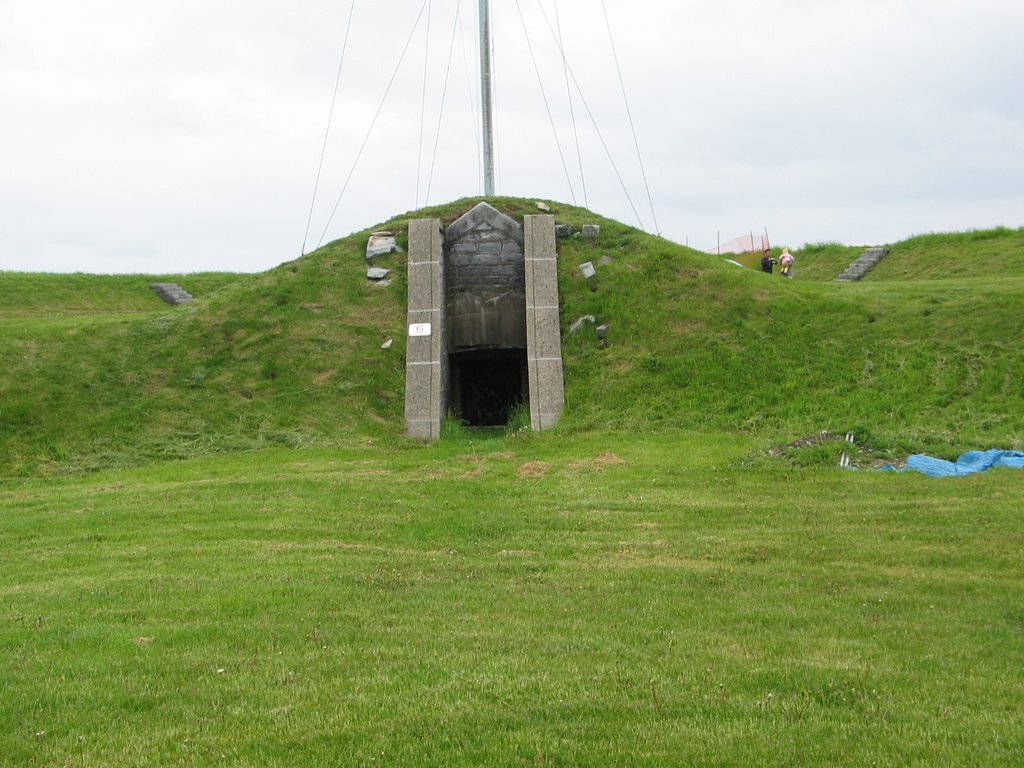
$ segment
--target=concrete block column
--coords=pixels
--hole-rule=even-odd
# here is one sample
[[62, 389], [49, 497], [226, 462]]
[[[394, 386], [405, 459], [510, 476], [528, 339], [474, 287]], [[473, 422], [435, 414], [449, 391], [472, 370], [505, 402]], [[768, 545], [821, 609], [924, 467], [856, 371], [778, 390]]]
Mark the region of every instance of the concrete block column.
[[445, 342], [443, 240], [440, 218], [409, 221], [408, 277], [408, 334], [406, 372], [405, 417], [409, 436], [431, 440], [439, 438], [447, 402], [446, 381], [447, 352]]
[[531, 426], [535, 432], [546, 429], [557, 423], [564, 410], [564, 385], [561, 346], [556, 243], [554, 217], [550, 215], [525, 215], [524, 220], [524, 238], [526, 289], [527, 353]]

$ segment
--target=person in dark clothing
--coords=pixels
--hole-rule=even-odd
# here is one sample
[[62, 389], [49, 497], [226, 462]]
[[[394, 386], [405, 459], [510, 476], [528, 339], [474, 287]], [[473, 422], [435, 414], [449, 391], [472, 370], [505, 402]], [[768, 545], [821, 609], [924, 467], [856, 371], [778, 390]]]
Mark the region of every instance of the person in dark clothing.
[[774, 265], [778, 263], [776, 259], [772, 257], [771, 250], [766, 248], [761, 261], [761, 267], [763, 272], [770, 274], [773, 272]]

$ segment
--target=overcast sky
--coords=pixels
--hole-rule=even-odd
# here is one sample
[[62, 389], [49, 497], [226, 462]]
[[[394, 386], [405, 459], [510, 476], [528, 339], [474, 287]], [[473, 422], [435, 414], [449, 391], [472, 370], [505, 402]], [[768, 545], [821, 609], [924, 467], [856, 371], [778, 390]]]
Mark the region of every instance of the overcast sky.
[[[605, 0], [611, 35], [599, 0], [499, 0], [494, 5], [498, 193], [576, 203], [684, 244], [713, 249], [717, 241], [766, 229], [775, 245], [830, 241], [872, 246], [927, 232], [1024, 225], [1024, 4], [1016, 0]], [[263, 271], [328, 241], [421, 206], [482, 194], [479, 154], [477, 0], [450, 0], [356, 0], [348, 47], [343, 46], [352, 0], [281, 2], [256, 0], [0, 0], [0, 270], [171, 273], [212, 270]], [[315, 204], [313, 194], [343, 47], [345, 59]], [[615, 64], [617, 55], [643, 167], [640, 162]], [[567, 75], [555, 39], [559, 27], [571, 74]], [[527, 40], [538, 63], [545, 102]]]

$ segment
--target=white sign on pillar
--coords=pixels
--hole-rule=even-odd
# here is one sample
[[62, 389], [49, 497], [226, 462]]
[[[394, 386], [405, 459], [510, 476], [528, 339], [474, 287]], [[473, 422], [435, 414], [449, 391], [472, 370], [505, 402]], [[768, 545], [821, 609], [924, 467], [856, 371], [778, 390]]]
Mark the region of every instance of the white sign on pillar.
[[430, 323], [418, 323], [416, 324], [410, 324], [409, 329], [409, 337], [429, 337], [432, 333], [432, 328]]

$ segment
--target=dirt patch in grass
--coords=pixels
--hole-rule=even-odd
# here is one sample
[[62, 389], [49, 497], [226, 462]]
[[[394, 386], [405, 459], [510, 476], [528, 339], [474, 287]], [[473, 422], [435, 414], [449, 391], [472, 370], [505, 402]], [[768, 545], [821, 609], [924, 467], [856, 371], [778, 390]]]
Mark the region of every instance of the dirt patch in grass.
[[547, 473], [550, 467], [547, 463], [539, 461], [525, 463], [520, 466], [518, 472], [519, 479], [536, 479], [543, 478]]

